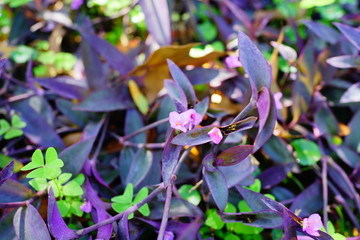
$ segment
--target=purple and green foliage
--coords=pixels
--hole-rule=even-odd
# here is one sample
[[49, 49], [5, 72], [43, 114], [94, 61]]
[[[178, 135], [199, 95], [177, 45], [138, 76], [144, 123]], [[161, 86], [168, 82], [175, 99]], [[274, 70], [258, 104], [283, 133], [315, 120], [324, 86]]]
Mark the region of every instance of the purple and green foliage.
[[309, 239], [328, 240], [359, 239], [360, 225], [360, 52], [359, 4], [352, 0], [243, 1], [239, 0], [208, 1], [130, 0], [84, 0], [62, 1], [4, 0], [0, 8], [0, 203], [0, 239], [156, 239], [161, 240], [222, 239], [229, 240], [252, 239]]

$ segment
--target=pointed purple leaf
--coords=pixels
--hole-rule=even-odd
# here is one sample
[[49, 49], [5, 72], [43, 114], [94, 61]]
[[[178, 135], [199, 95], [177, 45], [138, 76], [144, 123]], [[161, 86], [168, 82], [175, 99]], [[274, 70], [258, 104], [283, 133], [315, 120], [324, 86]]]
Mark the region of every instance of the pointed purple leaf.
[[255, 212], [233, 213], [227, 213], [221, 212], [220, 215], [224, 222], [228, 223], [235, 222], [240, 222], [246, 225], [257, 227], [270, 229], [279, 228], [283, 226], [283, 222], [281, 218], [278, 213], [277, 213], [272, 210], [264, 210]]
[[[354, 84], [349, 88], [346, 91], [341, 97], [340, 99], [340, 103], [357, 103], [357, 105], [360, 101], [360, 82], [358, 82]], [[357, 66], [360, 66], [360, 56], [359, 59], [359, 65]]]
[[287, 168], [283, 165], [278, 165], [271, 167], [261, 172], [261, 173], [258, 177], [262, 184], [262, 189], [269, 189], [278, 184], [287, 177], [287, 172], [288, 174]]
[[349, 146], [351, 149], [357, 152], [360, 152], [360, 124], [359, 126], [360, 118], [360, 110], [358, 110], [354, 115], [348, 125], [348, 127], [352, 130], [349, 135], [345, 137], [345, 145]]
[[194, 108], [196, 112], [202, 115], [203, 116], [205, 115], [208, 109], [210, 100], [209, 101], [209, 97], [205, 97], [205, 98], [200, 101], [200, 102], [196, 104]]
[[174, 62], [169, 59], [167, 59], [167, 61], [172, 78], [179, 84], [185, 94], [186, 98], [187, 98], [188, 102], [192, 107], [195, 106], [196, 101], [196, 97], [194, 89], [191, 83], [187, 77], [182, 71]]
[[169, 11], [168, 4], [167, 0], [140, 0], [139, 3], [145, 16], [145, 20], [148, 30], [152, 35], [155, 39], [158, 44], [162, 46], [171, 44], [171, 24]]
[[359, 154], [354, 151], [345, 145], [331, 145], [331, 147], [336, 154], [337, 154], [339, 158], [343, 160], [344, 163], [353, 168], [356, 168], [360, 163], [360, 158]]
[[259, 127], [257, 135], [255, 139], [253, 152], [255, 152], [269, 139], [272, 134], [275, 127], [277, 117], [277, 113], [274, 99], [269, 89], [265, 88], [262, 88], [262, 92], [260, 93], [259, 98], [257, 102], [257, 106], [259, 114]]
[[64, 144], [62, 140], [59, 136], [54, 130], [47, 122], [45, 118], [34, 110], [29, 104], [29, 101], [25, 100], [21, 100], [23, 101], [18, 101], [11, 104], [12, 108], [21, 113], [21, 119], [26, 122], [26, 126], [23, 130], [24, 134], [28, 138], [34, 143], [44, 147], [52, 147], [63, 148]]
[[40, 239], [44, 240], [51, 239], [48, 229], [44, 221], [39, 213], [31, 204], [27, 204], [27, 207], [25, 213], [25, 226], [24, 233], [26, 234], [26, 238], [35, 239]]
[[0, 186], [9, 178], [12, 176], [14, 167], [14, 161], [12, 161], [0, 171]]
[[118, 110], [122, 110], [127, 109], [134, 106], [128, 91], [127, 87], [119, 86], [120, 87], [109, 88], [97, 91], [91, 94], [81, 102], [81, 103], [74, 107], [74, 111], [75, 110], [94, 112], [106, 112]]
[[[92, 214], [92, 218], [95, 223], [97, 223], [107, 219], [111, 217], [106, 211], [106, 207], [104, 203], [97, 194], [92, 187], [88, 179], [86, 181], [86, 193], [87, 199], [95, 209], [96, 210], [96, 214]], [[97, 239], [110, 239], [112, 234], [112, 224], [108, 224], [99, 228], [97, 231]]]
[[193, 85], [202, 84], [209, 84], [210, 82], [219, 83], [220, 83], [228, 79], [235, 77], [237, 74], [234, 72], [223, 69], [205, 68], [198, 67], [188, 71], [184, 71], [185, 74]]
[[171, 178], [174, 173], [177, 164], [179, 159], [180, 153], [183, 147], [182, 146], [174, 145], [171, 142], [173, 138], [174, 133], [174, 129], [170, 134], [170, 136], [166, 142], [162, 155], [162, 175], [163, 181], [166, 186], [170, 183]]
[[320, 211], [323, 205], [322, 193], [322, 189], [321, 184], [317, 181], [316, 181], [300, 193], [295, 199], [290, 208], [291, 212], [296, 212], [300, 210], [299, 216], [302, 217], [306, 217], [314, 213]]
[[209, 131], [218, 126], [208, 126], [204, 127], [196, 128], [184, 133], [182, 133], [173, 138], [171, 142], [172, 144], [184, 146], [189, 145], [189, 146], [200, 145], [211, 141], [211, 139], [208, 134]]
[[174, 81], [166, 79], [164, 81], [165, 90], [166, 88], [167, 92], [167, 93], [173, 102], [176, 108], [177, 112], [183, 112], [187, 110], [188, 108], [188, 102], [186, 98], [185, 94], [178, 83]]
[[127, 185], [131, 182], [135, 188], [144, 178], [145, 178], [149, 171], [153, 162], [153, 154], [151, 151], [147, 150], [144, 148], [140, 148], [133, 159], [131, 164], [130, 167], [129, 172], [126, 179], [124, 184]]
[[222, 211], [225, 209], [228, 199], [228, 189], [225, 177], [221, 171], [217, 169], [217, 170], [213, 172], [207, 171], [204, 167], [203, 169], [203, 175], [208, 186], [212, 196], [218, 208]]
[[48, 213], [47, 215], [48, 227], [52, 235], [57, 239], [77, 239], [78, 237], [74, 230], [70, 229], [66, 224], [61, 216], [61, 215], [57, 206], [55, 197], [52, 189], [51, 188], [48, 197]]
[[345, 24], [339, 23], [334, 23], [334, 24], [345, 36], [359, 51], [360, 49], [360, 29], [358, 28], [354, 28], [349, 26]]
[[253, 42], [249, 38], [247, 35], [242, 32], [238, 32], [239, 43], [238, 41], [239, 57], [240, 61], [242, 64], [246, 73], [248, 74], [250, 79], [254, 82], [258, 90], [264, 87], [270, 88], [272, 78], [271, 73], [271, 69], [270, 65], [264, 57], [263, 55]]
[[280, 164], [296, 162], [296, 160], [292, 154], [289, 150], [285, 141], [280, 138], [273, 135], [268, 139], [268, 140], [263, 146], [262, 148], [264, 152], [268, 155], [271, 160]]
[[258, 118], [256, 117], [250, 117], [243, 119], [234, 123], [224, 126], [218, 128], [225, 134], [228, 134], [240, 131], [246, 130], [252, 128], [255, 124], [255, 123]]
[[337, 56], [329, 58], [326, 61], [328, 64], [334, 67], [343, 69], [352, 68], [356, 68], [360, 67], [360, 56], [356, 55], [345, 55], [341, 56]]
[[218, 166], [229, 166], [237, 164], [241, 162], [247, 158], [252, 151], [253, 147], [252, 145], [241, 145], [239, 146], [235, 146], [227, 149], [221, 153], [216, 157], [216, 160], [215, 165]]
[[304, 20], [303, 22], [315, 35], [323, 40], [332, 44], [334, 44], [339, 40], [341, 36], [340, 33], [331, 27], [319, 22], [312, 21], [308, 20]]
[[50, 91], [55, 93], [65, 98], [74, 99], [81, 99], [84, 95], [87, 89], [87, 84], [82, 80], [77, 80], [70, 77], [64, 76], [59, 76], [61, 77], [49, 78], [37, 78], [34, 80], [42, 86], [49, 89]]
[[134, 63], [133, 59], [121, 52], [114, 46], [105, 40], [97, 36], [91, 32], [86, 29], [86, 26], [82, 26], [80, 30], [81, 35], [83, 39], [89, 43], [99, 54], [103, 56], [106, 61], [116, 70], [122, 75], [125, 75], [131, 71], [134, 67]]
[[118, 223], [118, 228], [119, 234], [121, 239], [132, 240], [130, 239], [129, 226], [128, 215], [124, 215]]
[[24, 201], [33, 196], [34, 194], [32, 190], [21, 184], [10, 178], [3, 182], [3, 183], [0, 187], [0, 208], [5, 207], [1, 204], [4, 203], [8, 203]]

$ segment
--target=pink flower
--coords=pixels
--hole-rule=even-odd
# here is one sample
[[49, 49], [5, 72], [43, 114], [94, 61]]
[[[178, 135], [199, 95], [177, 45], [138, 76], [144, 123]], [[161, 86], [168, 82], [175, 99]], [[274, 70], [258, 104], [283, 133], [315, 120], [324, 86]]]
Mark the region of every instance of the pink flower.
[[302, 225], [303, 231], [304, 231], [311, 235], [316, 236], [320, 236], [318, 230], [322, 228], [323, 226], [321, 219], [322, 218], [318, 215], [320, 214], [313, 214], [308, 217], [310, 218], [304, 218], [303, 221], [303, 227]]
[[184, 118], [188, 120], [188, 124], [187, 122], [186, 127], [187, 128], [190, 130], [194, 128], [196, 126], [201, 123], [202, 119], [202, 115], [198, 113], [193, 109], [190, 109], [180, 114], [184, 117]]
[[193, 109], [190, 109], [180, 114], [176, 112], [170, 112], [169, 116], [169, 120], [171, 127], [175, 129], [180, 130], [183, 132], [187, 132], [187, 131], [192, 129], [202, 121], [202, 116]]
[[242, 65], [240, 61], [239, 60], [237, 55], [231, 55], [225, 58], [225, 62], [229, 68], [234, 68], [241, 67]]
[[216, 144], [219, 144], [221, 141], [223, 137], [223, 136], [219, 128], [215, 127], [210, 131], [209, 130], [208, 134], [213, 142]]
[[90, 213], [92, 209], [92, 206], [90, 202], [86, 201], [80, 206], [80, 208], [83, 212]]
[[84, 0], [73, 0], [71, 4], [71, 8], [72, 10], [76, 10], [80, 8], [80, 7], [84, 2]]

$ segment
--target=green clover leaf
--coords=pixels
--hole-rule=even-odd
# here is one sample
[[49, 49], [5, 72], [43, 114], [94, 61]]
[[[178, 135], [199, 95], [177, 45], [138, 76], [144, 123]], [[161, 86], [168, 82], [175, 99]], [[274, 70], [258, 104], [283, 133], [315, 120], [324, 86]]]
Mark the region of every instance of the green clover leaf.
[[31, 180], [30, 179], [29, 183], [35, 190], [40, 191], [45, 190], [47, 188], [48, 184], [47, 180], [44, 178], [35, 178]]
[[63, 186], [63, 194], [66, 196], [79, 196], [83, 195], [83, 190], [80, 184], [74, 180], [71, 181], [67, 183], [67, 184]]
[[44, 165], [44, 159], [42, 153], [40, 149], [38, 149], [33, 153], [31, 162], [26, 165], [22, 168], [20, 169], [23, 171], [31, 170], [36, 168], [43, 167]]
[[[133, 202], [134, 205], [140, 202], [147, 197], [149, 192], [147, 188], [145, 187], [143, 187], [138, 193], [135, 198]], [[149, 216], [150, 214], [150, 210], [148, 204], [145, 204], [140, 208], [137, 210], [144, 216]]]
[[21, 136], [22, 136], [23, 132], [22, 130], [15, 128], [10, 128], [5, 134], [4, 139], [8, 140], [14, 138]]
[[18, 115], [14, 115], [11, 120], [11, 123], [12, 127], [17, 128], [19, 129], [24, 128], [26, 127], [26, 123], [22, 121]]
[[52, 147], [51, 147], [47, 149], [45, 157], [46, 159], [46, 163], [45, 165], [50, 168], [60, 168], [64, 166], [64, 164], [62, 160], [57, 158], [59, 157], [58, 156], [56, 150]]
[[7, 120], [3, 119], [1, 119], [0, 122], [0, 135], [2, 135], [7, 132], [10, 128], [10, 125]]

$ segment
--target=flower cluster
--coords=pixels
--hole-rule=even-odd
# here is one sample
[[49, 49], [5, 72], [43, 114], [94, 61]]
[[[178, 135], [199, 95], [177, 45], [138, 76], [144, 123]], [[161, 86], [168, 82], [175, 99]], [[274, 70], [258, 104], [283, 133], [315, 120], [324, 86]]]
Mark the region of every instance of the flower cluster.
[[322, 218], [318, 215], [320, 214], [313, 214], [308, 217], [310, 218], [304, 218], [303, 221], [303, 225], [302, 227], [303, 231], [304, 231], [313, 236], [320, 236], [318, 230], [320, 230], [323, 226], [321, 219]]
[[202, 121], [202, 116], [193, 109], [190, 109], [180, 114], [176, 112], [170, 112], [169, 116], [169, 120], [171, 127], [175, 129], [180, 130], [183, 132], [187, 132], [187, 131], [192, 129]]

